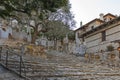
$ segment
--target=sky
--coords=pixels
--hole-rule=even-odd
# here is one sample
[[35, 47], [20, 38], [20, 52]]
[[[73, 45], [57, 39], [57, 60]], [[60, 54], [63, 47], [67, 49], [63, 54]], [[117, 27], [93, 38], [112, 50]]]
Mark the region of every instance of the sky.
[[111, 13], [115, 15], [118, 15], [119, 17], [120, 13], [120, 0], [70, 0], [71, 6], [71, 11], [74, 15], [75, 16], [74, 20], [75, 19], [77, 23], [76, 25], [76, 29], [80, 27], [80, 23], [82, 20], [83, 25], [92, 20], [96, 18], [99, 18], [99, 14], [102, 13], [104, 14]]

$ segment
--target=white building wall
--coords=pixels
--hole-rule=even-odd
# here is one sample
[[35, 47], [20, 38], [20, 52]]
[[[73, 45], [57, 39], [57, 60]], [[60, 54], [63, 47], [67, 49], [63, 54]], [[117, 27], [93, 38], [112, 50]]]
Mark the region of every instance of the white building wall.
[[86, 31], [90, 31], [92, 26], [95, 26], [96, 25], [95, 21], [94, 23], [91, 23], [86, 29]]
[[113, 34], [112, 34], [108, 36], [107, 36], [106, 40], [108, 41], [112, 41], [120, 39], [120, 32], [118, 32]]
[[102, 35], [101, 37], [101, 33], [96, 34], [88, 37], [86, 38], [85, 39], [87, 48], [87, 52], [92, 53], [93, 53], [97, 52], [101, 50], [105, 51], [106, 50], [108, 45], [110, 45], [110, 44], [114, 46], [115, 49], [117, 49], [118, 45], [119, 47], [118, 43], [111, 43], [111, 41], [118, 40], [120, 40], [120, 25], [114, 27], [113, 28], [107, 29], [106, 30], [106, 41], [101, 41]]
[[85, 41], [86, 41], [86, 43], [90, 42], [97, 39], [101, 37], [101, 33], [99, 33], [92, 36], [88, 37], [87, 37]]
[[106, 35], [109, 35], [116, 32], [120, 31], [120, 25], [116, 26], [106, 31]]
[[0, 39], [8, 39], [9, 34], [13, 35], [12, 34], [12, 29], [9, 27], [4, 29], [6, 29], [6, 31], [2, 30], [2, 28], [0, 28]]
[[90, 31], [92, 28], [90, 27], [94, 26], [94, 28], [98, 27], [101, 23], [96, 21], [88, 25], [88, 28], [87, 26], [86, 31]]

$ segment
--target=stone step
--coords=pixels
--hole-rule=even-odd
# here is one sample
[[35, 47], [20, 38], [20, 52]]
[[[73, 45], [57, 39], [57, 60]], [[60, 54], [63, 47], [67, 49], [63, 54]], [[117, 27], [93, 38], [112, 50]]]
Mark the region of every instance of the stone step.
[[70, 76], [66, 77], [32, 77], [32, 79], [30, 80], [95, 80], [95, 79], [91, 77], [85, 78], [84, 78], [80, 76]]
[[[58, 72], [61, 71], [65, 71], [63, 72], [67, 71], [65, 72], [70, 71], [68, 72], [73, 71], [77, 71], [90, 72], [96, 72], [96, 69], [92, 68], [93, 69], [87, 68], [89, 69], [84, 69], [84, 70], [80, 68], [75, 68], [77, 67], [72, 68], [71, 66], [51, 66], [47, 65], [49, 66], [43, 65], [33, 65], [35, 66], [31, 65], [33, 66], [29, 65], [26, 65], [25, 67], [29, 72], [29, 70], [34, 70], [34, 72], [37, 71], [37, 72], [42, 71], [57, 70]], [[19, 65], [9, 64], [8, 65], [9, 68], [15, 68], [13, 69], [19, 68]], [[104, 70], [100, 70], [97, 72], [112, 72], [108, 70], [110, 69], [107, 70], [105, 69], [106, 70], [102, 69]], [[22, 68], [24, 68], [23, 66]], [[30, 72], [31, 72], [32, 71], [30, 71]]]
[[88, 77], [93, 76], [91, 77], [96, 76], [96, 77], [105, 76], [120, 76], [120, 73], [93, 73], [95, 74], [91, 73], [85, 73], [80, 72], [76, 73], [65, 73], [59, 74], [61, 73], [55, 74], [40, 74], [36, 75], [38, 74], [34, 74], [30, 75], [32, 74], [27, 74], [27, 76], [32, 77], [64, 77], [77, 76]]

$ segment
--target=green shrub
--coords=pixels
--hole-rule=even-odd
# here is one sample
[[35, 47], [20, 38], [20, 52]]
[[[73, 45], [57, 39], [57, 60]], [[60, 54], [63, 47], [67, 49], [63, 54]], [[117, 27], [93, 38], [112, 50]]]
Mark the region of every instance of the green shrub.
[[115, 48], [111, 45], [108, 45], [107, 47], [107, 51], [113, 51], [114, 49]]

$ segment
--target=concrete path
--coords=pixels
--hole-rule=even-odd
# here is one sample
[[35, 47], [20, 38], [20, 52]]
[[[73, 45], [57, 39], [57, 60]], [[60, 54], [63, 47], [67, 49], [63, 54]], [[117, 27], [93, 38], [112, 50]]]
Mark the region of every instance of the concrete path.
[[21, 78], [19, 76], [14, 73], [9, 71], [0, 65], [0, 80], [25, 80]]

